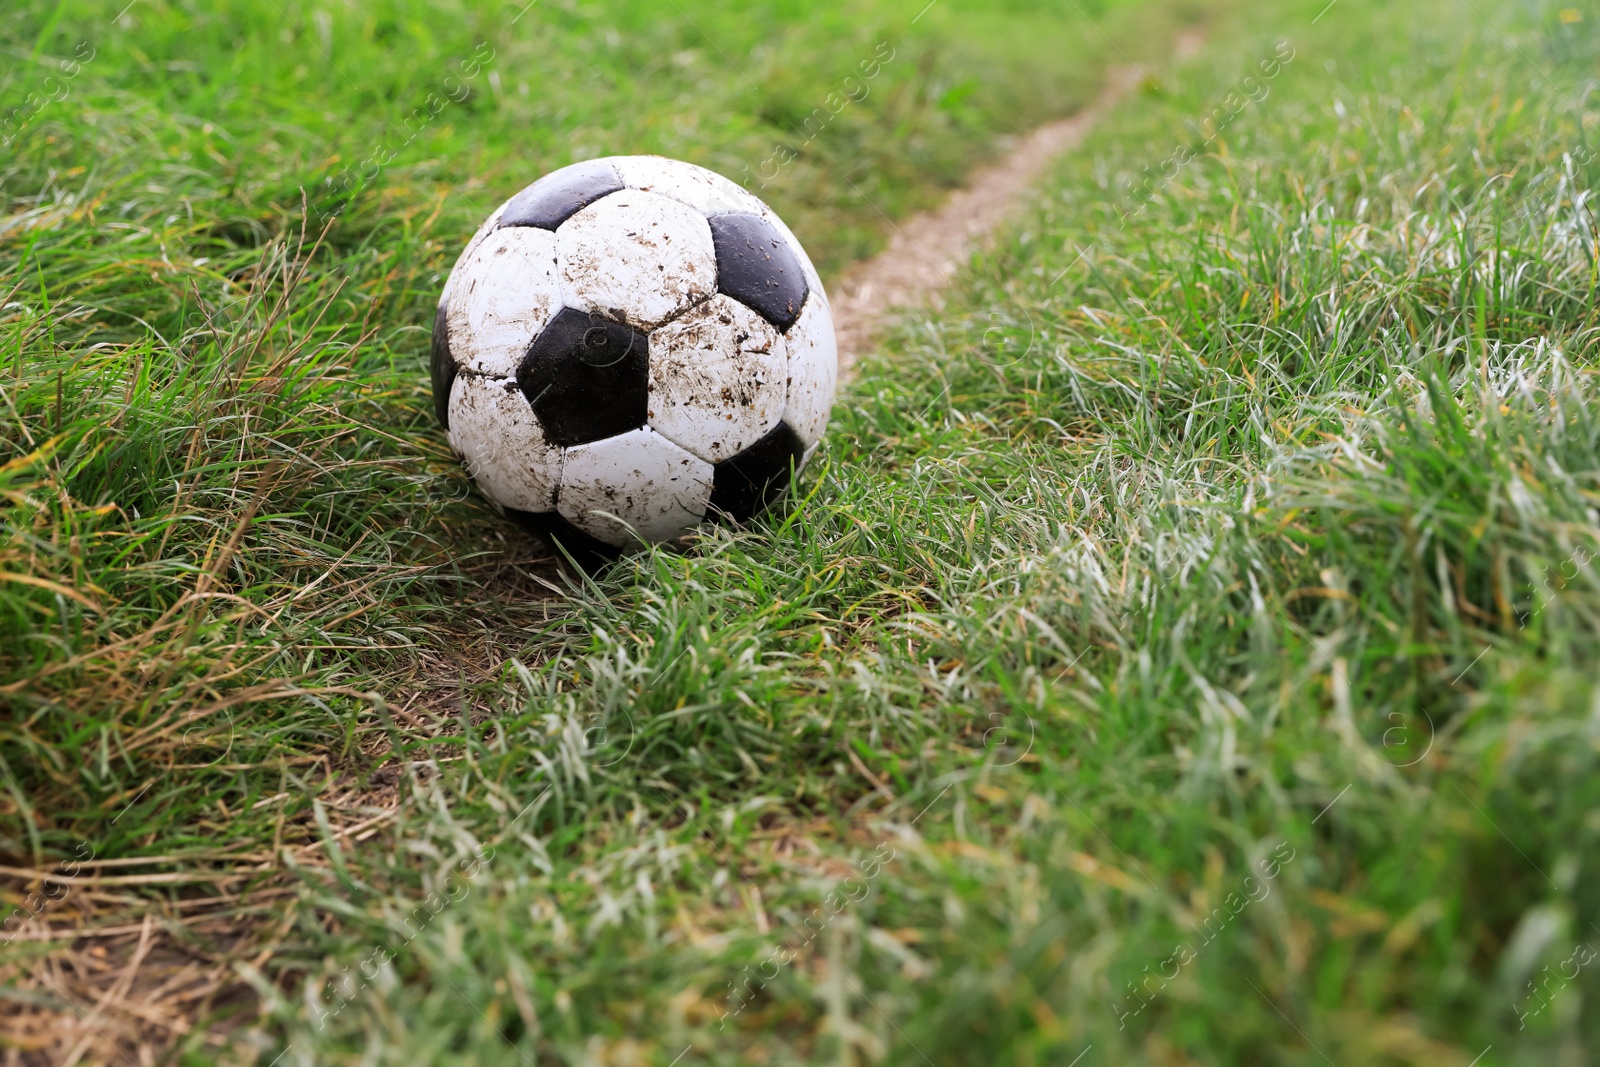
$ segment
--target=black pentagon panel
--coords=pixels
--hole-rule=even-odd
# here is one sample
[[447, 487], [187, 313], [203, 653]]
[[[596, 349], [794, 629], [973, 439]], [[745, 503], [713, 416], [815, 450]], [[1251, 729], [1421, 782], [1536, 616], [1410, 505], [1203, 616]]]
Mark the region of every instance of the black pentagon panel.
[[808, 285], [799, 260], [781, 233], [764, 218], [755, 214], [734, 213], [714, 216], [708, 219], [712, 232], [717, 262], [719, 291], [753, 308], [783, 333], [798, 319], [808, 294]]
[[450, 392], [458, 371], [450, 347], [445, 303], [441, 302], [436, 311], [432, 332], [430, 369], [435, 413], [440, 426], [448, 431], [448, 405]]
[[713, 490], [708, 511], [744, 523], [784, 493], [804, 454], [804, 445], [793, 429], [785, 422], [781, 422], [761, 439], [738, 454], [714, 466]]
[[566, 555], [586, 571], [593, 571], [619, 558], [621, 550], [597, 539], [581, 530], [557, 512], [535, 513], [506, 508], [505, 513], [507, 517], [541, 539], [559, 555]]
[[533, 342], [518, 369], [517, 382], [535, 411], [548, 439], [564, 447], [598, 440], [645, 426], [648, 411], [648, 337], [624, 324], [594, 314], [563, 307]]
[[613, 167], [601, 159], [574, 164], [541, 178], [511, 199], [496, 227], [523, 226], [554, 230], [574, 214], [606, 195], [622, 190], [625, 186]]

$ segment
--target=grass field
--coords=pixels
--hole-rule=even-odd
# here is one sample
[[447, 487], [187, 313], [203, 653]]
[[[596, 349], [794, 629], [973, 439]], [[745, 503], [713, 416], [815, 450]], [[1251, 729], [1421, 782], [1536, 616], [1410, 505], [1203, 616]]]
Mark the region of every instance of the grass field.
[[[6, 150], [0, 367], [6, 430], [0, 834], [14, 934], [0, 957], [1, 1029], [15, 1062], [137, 1061], [140, 1041], [182, 1063], [298, 1063], [1587, 1064], [1600, 1055], [1599, 583], [1600, 497], [1592, 72], [1600, 52], [1600, 6], [1455, 0], [1121, 7], [1083, 12], [947, 2], [936, 7], [739, 5], [666, 19], [646, 5], [467, 10], [134, 6], [126, 25], [43, 4], [9, 23], [8, 109], [84, 40], [95, 50]], [[491, 203], [537, 172], [583, 154], [656, 149], [739, 174], [885, 40], [896, 50], [871, 89], [762, 190], [831, 271], [882, 242], [884, 219], [933, 201], [993, 140], [1086, 99], [1109, 62], [1161, 53], [1175, 26], [1205, 14], [1210, 45], [1119, 107], [935, 313], [911, 318], [841, 397], [827, 446], [792, 506], [750, 532], [710, 532], [691, 553], [637, 556], [592, 581], [569, 580], [473, 496], [430, 422], [423, 358], [430, 305], [456, 248]], [[434, 62], [462, 91], [367, 184], [340, 181], [427, 94]], [[338, 215], [326, 240], [299, 239], [302, 187], [313, 218]]]
[[[503, 526], [471, 495], [431, 422], [423, 368], [430, 310], [451, 260], [489, 207], [542, 172], [587, 154], [658, 149], [748, 179], [795, 224], [829, 270], [882, 242], [886, 219], [932, 201], [1002, 133], [1071, 109], [1096, 89], [1111, 48], [1158, 53], [1185, 14], [1177, 4], [1062, 14], [1044, 6], [690, 5], [666, 19], [653, 6], [181, 5], [145, 1], [133, 6], [43, 4], [5, 14], [1, 109], [6, 423], [3, 687], [8, 711], [0, 725], [0, 860], [7, 866], [1, 1026], [7, 1044], [48, 1063], [85, 1051], [115, 1063], [108, 1041], [162, 1048], [198, 1025], [245, 1061], [237, 1027], [255, 1020], [254, 973], [290, 991], [362, 946], [371, 927], [331, 925], [320, 903], [298, 903], [303, 875], [336, 863], [394, 901], [412, 899], [431, 875], [408, 830], [389, 837], [418, 776], [462, 762], [461, 716], [482, 719], [514, 695], [510, 655], [544, 670], [573, 624], [543, 551]], [[93, 925], [98, 935], [78, 944], [60, 936]], [[40, 872], [78, 875], [80, 882], [41, 881]]]

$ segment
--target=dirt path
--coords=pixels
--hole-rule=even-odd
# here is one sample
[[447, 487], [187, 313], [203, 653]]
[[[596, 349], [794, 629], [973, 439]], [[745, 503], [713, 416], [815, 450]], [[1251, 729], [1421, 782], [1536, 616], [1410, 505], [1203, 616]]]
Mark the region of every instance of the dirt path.
[[[1079, 144], [1105, 113], [1142, 82], [1146, 72], [1137, 67], [1116, 68], [1099, 96], [1087, 107], [1073, 116], [1041, 126], [1014, 145], [1002, 161], [976, 172], [967, 186], [951, 195], [943, 206], [891, 225], [895, 233], [884, 252], [850, 267], [829, 294], [835, 320], [841, 382], [854, 378], [858, 357], [868, 351], [883, 329], [893, 321], [895, 310], [938, 305], [938, 292], [1026, 201], [1028, 194], [1058, 156]], [[1179, 60], [1195, 55], [1204, 40], [1201, 31], [1191, 29], [1178, 37], [1174, 53]]]

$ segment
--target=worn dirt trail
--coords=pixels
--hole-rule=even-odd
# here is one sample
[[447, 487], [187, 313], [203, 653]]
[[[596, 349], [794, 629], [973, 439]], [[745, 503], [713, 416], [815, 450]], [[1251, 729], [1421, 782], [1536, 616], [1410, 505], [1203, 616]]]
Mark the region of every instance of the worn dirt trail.
[[[1017, 142], [1000, 162], [981, 169], [940, 207], [891, 225], [895, 232], [888, 247], [878, 255], [849, 267], [829, 293], [838, 336], [840, 381], [853, 379], [858, 361], [900, 309], [938, 305], [938, 293], [958, 271], [1026, 201], [1027, 195], [1057, 157], [1079, 144], [1105, 113], [1141, 83], [1147, 72], [1134, 66], [1114, 69], [1101, 93], [1090, 105], [1070, 117], [1043, 125]], [[1192, 56], [1204, 41], [1199, 29], [1180, 34], [1173, 51], [1179, 60]]]

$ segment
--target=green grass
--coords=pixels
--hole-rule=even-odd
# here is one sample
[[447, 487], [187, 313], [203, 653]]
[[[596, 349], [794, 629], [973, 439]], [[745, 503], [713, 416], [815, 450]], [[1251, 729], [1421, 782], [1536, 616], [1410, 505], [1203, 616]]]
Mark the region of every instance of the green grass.
[[[430, 419], [424, 363], [430, 312], [451, 260], [490, 206], [545, 171], [588, 154], [660, 150], [743, 175], [792, 222], [827, 271], [881, 244], [890, 217], [935, 200], [1004, 133], [1068, 110], [1094, 92], [1113, 49], [1150, 55], [1186, 16], [1183, 4], [1089, 5], [1102, 22], [1026, 2], [995, 10], [948, 1], [923, 13], [886, 4], [688, 6], [667, 18], [652, 4], [503, 6], [185, 4], [146, 1], [81, 9], [57, 2], [8, 11], [0, 35], [9, 60], [1, 74], [0, 385], [6, 414], [0, 628], [0, 844], [8, 931], [0, 972], [5, 1044], [55, 1062], [84, 1038], [98, 1058], [117, 1059], [97, 1038], [160, 1049], [182, 1034], [161, 1021], [195, 1020], [227, 1046], [257, 1012], [238, 966], [250, 963], [287, 990], [358, 943], [321, 944], [319, 906], [298, 902], [299, 869], [339, 868], [398, 899], [414, 894], [426, 867], [408, 830], [389, 838], [429, 761], [453, 772], [485, 716], [515, 693], [508, 656], [548, 671], [576, 616], [552, 594], [549, 556], [495, 519], [471, 493]], [[157, 1004], [142, 1014], [118, 1003], [81, 1022], [137, 950], [127, 939], [80, 943], [31, 940], [50, 926], [114, 928], [157, 917], [156, 953], [125, 998]], [[839, 90], [857, 97], [813, 137], [805, 120]], [[65, 894], [27, 873], [59, 869], [97, 876]], [[778, 144], [798, 157], [762, 185]], [[319, 840], [345, 829], [362, 836], [339, 847]]]
[[[221, 285], [236, 257], [297, 228], [304, 196], [316, 221], [340, 215], [329, 242], [343, 263], [318, 262], [319, 273], [341, 266], [367, 280], [385, 275], [370, 260], [407, 266], [393, 281], [434, 289], [465, 237], [506, 196], [552, 168], [595, 155], [654, 151], [709, 166], [757, 190], [794, 223], [825, 274], [879, 246], [885, 218], [936, 200], [997, 137], [1067, 111], [1096, 90], [1109, 47], [1082, 14], [1035, 0], [1014, 0], [995, 9], [942, 1], [912, 25], [917, 10], [886, 2], [803, 4], [786, 0], [673, 8], [629, 0], [586, 6], [571, 2], [512, 3], [281, 3], [197, 5], [141, 0], [114, 23], [119, 4], [28, 3], [0, 25], [8, 69], [0, 78], [0, 137], [19, 127], [0, 173], [14, 210], [30, 205], [43, 223], [65, 210], [74, 221], [128, 222], [147, 248], [184, 253], [157, 273], [165, 291], [152, 324], [180, 329], [186, 277]], [[1200, 4], [1094, 0], [1080, 5], [1132, 54], [1159, 52], [1174, 13], [1190, 19]], [[1153, 41], [1131, 22], [1132, 7], [1159, 26]], [[211, 259], [211, 270], [192, 269], [192, 258]]]
[[[35, 868], [78, 857], [181, 856], [126, 870], [189, 876], [184, 886], [78, 886], [38, 922], [162, 920], [162, 952], [217, 968], [183, 1010], [226, 1037], [176, 1039], [186, 1062], [482, 1063], [1052, 1063], [1590, 1063], [1600, 1042], [1594, 966], [1567, 977], [1577, 944], [1599, 945], [1596, 700], [1600, 475], [1589, 97], [1580, 91], [1600, 52], [1600, 9], [1449, 1], [1340, 0], [1219, 14], [1204, 54], [1118, 108], [936, 314], [911, 320], [841, 399], [827, 448], [793, 506], [751, 532], [710, 532], [689, 555], [645, 554], [566, 592], [534, 548], [486, 517], [426, 421], [420, 314], [473, 207], [436, 177], [512, 166], [451, 151], [361, 192], [316, 255], [283, 238], [302, 162], [237, 232], [209, 197], [183, 240], [163, 238], [176, 183], [90, 145], [171, 112], [138, 106], [138, 85], [105, 85], [104, 119], [34, 139], [5, 178], [15, 221], [0, 249], [21, 266], [0, 357], [12, 432], [4, 571], [50, 584], [6, 583], [5, 850]], [[1030, 53], [962, 101], [988, 113], [882, 144], [868, 165], [901, 212], [933, 195], [937, 169], [894, 170], [919, 150], [960, 160], [1047, 52]], [[833, 265], [869, 247], [863, 206], [832, 186], [772, 195], [778, 209], [824, 220]], [[59, 944], [8, 944], [5, 995], [71, 1017], [40, 974], [68, 983]], [[927, 15], [951, 52], [979, 56], [1034, 10], [940, 8]], [[735, 131], [651, 144], [714, 165], [760, 119], [735, 78], [716, 73]], [[1125, 185], [1203, 138], [1186, 127], [1249, 92], [1216, 141], [1142, 203]], [[133, 167], [101, 205], [58, 201], [57, 147], [87, 167]], [[253, 110], [263, 145], [306, 104], [232, 100], [222, 78], [208, 107]], [[130, 934], [109, 963], [77, 950], [72, 980], [107, 985], [133, 949]], [[1294, 57], [1258, 90], [1240, 86], [1286, 38]], [[632, 108], [583, 120], [627, 146]], [[776, 21], [804, 48], [822, 86], [834, 52]], [[807, 186], [842, 174], [826, 131]], [[174, 166], [202, 188], [224, 174], [216, 161]], [[683, 111], [671, 89], [650, 88], [664, 127]], [[217, 260], [167, 271], [162, 244]], [[680, 32], [640, 15], [616, 35]], [[855, 9], [822, 23], [859, 32]]]

